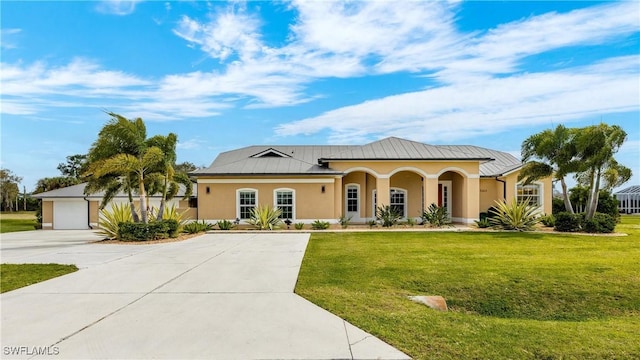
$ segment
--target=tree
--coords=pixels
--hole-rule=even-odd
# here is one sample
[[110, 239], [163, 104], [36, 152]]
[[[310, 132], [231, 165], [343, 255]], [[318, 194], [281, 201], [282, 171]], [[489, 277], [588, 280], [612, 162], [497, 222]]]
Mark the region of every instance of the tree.
[[[130, 207], [134, 221], [138, 222], [139, 218], [133, 200], [133, 190], [140, 186], [137, 182], [137, 175], [133, 172], [124, 174], [122, 171], [103, 173], [99, 176], [95, 173], [97, 163], [105, 161], [119, 155], [126, 154], [138, 158], [146, 151], [146, 126], [141, 118], [130, 120], [111, 112], [106, 112], [112, 119], [101, 129], [97, 139], [93, 144], [87, 156], [87, 171], [82, 175], [87, 177], [87, 185], [85, 189], [85, 195], [100, 191], [104, 191], [101, 207], [103, 208], [118, 192], [123, 191], [127, 193]], [[146, 202], [141, 202], [140, 207], [144, 206]]]
[[576, 147], [582, 168], [577, 177], [580, 181], [588, 183], [589, 190], [589, 194], [586, 211], [586, 220], [592, 219], [596, 211], [598, 203], [599, 193], [602, 183], [606, 188], [620, 185], [628, 180], [631, 176], [631, 170], [621, 165], [613, 158], [626, 139], [627, 134], [620, 126], [601, 123], [601, 124], [587, 127], [580, 130], [577, 134], [575, 141]]
[[154, 189], [148, 193], [153, 194], [158, 192], [162, 194], [160, 206], [157, 216], [158, 221], [162, 219], [167, 200], [172, 199], [178, 193], [180, 184], [185, 187], [184, 199], [189, 198], [192, 192], [192, 185], [188, 175], [184, 172], [179, 172], [175, 171], [177, 154], [176, 156], [177, 135], [171, 133], [166, 136], [157, 135], [147, 140], [147, 145], [157, 147], [163, 151], [164, 156], [155, 172], [150, 176], [155, 180], [150, 187]]
[[575, 130], [566, 128], [562, 125], [558, 125], [554, 130], [547, 130], [531, 136], [524, 141], [522, 145], [521, 152], [523, 162], [526, 162], [521, 171], [518, 180], [524, 180], [525, 185], [539, 179], [551, 176], [560, 181], [562, 188], [562, 193], [566, 211], [573, 213], [573, 209], [571, 203], [568, 193], [565, 177], [579, 168], [580, 164], [577, 160], [577, 151], [574, 144]]
[[78, 184], [79, 180], [75, 178], [63, 176], [56, 177], [48, 177], [39, 179], [37, 183], [35, 188], [34, 193], [39, 193], [58, 189]]
[[186, 174], [190, 172], [198, 169], [198, 167], [194, 164], [190, 162], [186, 161], [185, 162], [179, 163], [175, 165], [174, 170], [177, 172], [181, 172]]
[[[0, 206], [2, 210], [13, 210], [13, 200], [16, 199], [19, 193], [19, 184], [22, 180], [22, 178], [16, 175], [9, 169], [0, 168]], [[16, 208], [17, 211], [17, 205]]]
[[86, 171], [87, 159], [87, 155], [75, 154], [76, 155], [66, 156], [66, 163], [59, 163], [57, 169], [61, 172], [62, 176], [76, 179], [80, 179], [82, 174]]

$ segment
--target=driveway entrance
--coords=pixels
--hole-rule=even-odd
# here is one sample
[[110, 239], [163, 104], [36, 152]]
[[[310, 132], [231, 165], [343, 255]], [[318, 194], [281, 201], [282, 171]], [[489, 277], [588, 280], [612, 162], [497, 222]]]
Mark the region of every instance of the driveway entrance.
[[[3, 358], [29, 358], [38, 353], [47, 359], [53, 355], [66, 359], [113, 358], [124, 359], [308, 359], [403, 359], [408, 357], [389, 345], [318, 307], [293, 293], [300, 265], [309, 238], [309, 234], [255, 233], [206, 235], [180, 242], [150, 245], [81, 244], [64, 246], [58, 249], [24, 250], [24, 257], [15, 246], [10, 251], [12, 259], [45, 259], [49, 262], [72, 263], [84, 257], [90, 258], [78, 272], [3, 294], [1, 298]], [[3, 256], [5, 251], [5, 234], [3, 234]]]

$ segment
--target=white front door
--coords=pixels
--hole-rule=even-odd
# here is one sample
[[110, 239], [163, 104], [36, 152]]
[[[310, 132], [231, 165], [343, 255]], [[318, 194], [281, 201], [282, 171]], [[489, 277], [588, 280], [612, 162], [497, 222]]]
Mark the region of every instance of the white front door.
[[350, 217], [352, 220], [357, 221], [360, 219], [360, 189], [358, 184], [348, 184], [345, 188], [345, 215], [348, 219]]
[[452, 210], [451, 206], [452, 192], [451, 190], [452, 186], [452, 182], [449, 180], [445, 181], [438, 181], [438, 206], [444, 206], [447, 210], [448, 217], [451, 221], [452, 215]]

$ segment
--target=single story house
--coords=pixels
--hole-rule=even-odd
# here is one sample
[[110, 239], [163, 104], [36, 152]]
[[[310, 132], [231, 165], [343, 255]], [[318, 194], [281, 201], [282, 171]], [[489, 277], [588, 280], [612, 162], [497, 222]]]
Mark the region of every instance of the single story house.
[[[32, 195], [34, 198], [42, 199], [42, 221], [43, 229], [49, 230], [53, 229], [58, 230], [93, 229], [98, 227], [99, 209], [103, 196], [102, 192], [89, 195], [84, 195], [85, 183]], [[184, 190], [182, 186], [175, 198], [167, 202], [167, 206], [177, 206], [180, 211], [186, 212], [184, 217], [193, 219], [197, 218], [196, 208], [190, 206], [195, 206], [196, 193], [197, 189], [194, 185], [192, 200], [181, 200], [184, 195]], [[112, 199], [110, 203], [128, 203], [128, 195], [124, 193], [119, 193]], [[149, 203], [151, 207], [159, 208], [161, 197], [156, 195], [149, 197]], [[134, 203], [139, 209], [139, 198], [134, 195]]]
[[283, 217], [292, 221], [308, 223], [318, 219], [335, 223], [340, 216], [351, 217], [353, 223], [362, 223], [376, 218], [376, 207], [389, 204], [404, 217], [418, 218], [432, 203], [446, 207], [453, 221], [470, 224], [499, 199], [528, 198], [545, 213], [551, 213], [552, 197], [551, 177], [528, 185], [521, 185], [517, 179], [522, 163], [511, 154], [475, 146], [431, 145], [394, 137], [390, 137], [363, 145], [289, 146], [251, 146], [221, 153], [209, 167], [193, 171], [190, 175], [197, 180], [197, 219], [212, 222], [224, 219], [237, 219], [244, 223], [249, 217], [251, 208], [264, 204], [276, 206], [282, 209]]
[[614, 194], [617, 199], [619, 203], [619, 212], [627, 214], [640, 214], [640, 185], [636, 185], [624, 189], [619, 191]]

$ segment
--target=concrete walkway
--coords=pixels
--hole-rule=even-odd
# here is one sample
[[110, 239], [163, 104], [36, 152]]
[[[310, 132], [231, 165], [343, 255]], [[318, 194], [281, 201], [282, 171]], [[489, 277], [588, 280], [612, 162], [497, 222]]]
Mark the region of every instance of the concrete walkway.
[[309, 238], [308, 234], [224, 234], [206, 235], [180, 242], [151, 245], [64, 244], [49, 247], [36, 241], [34, 246], [19, 246], [20, 242], [6, 234], [2, 234], [2, 262], [41, 262], [78, 263], [82, 269], [78, 272], [10, 292], [1, 295], [2, 331], [2, 358], [129, 359], [402, 359], [409, 358], [389, 345], [298, 296], [293, 293], [300, 265]]

